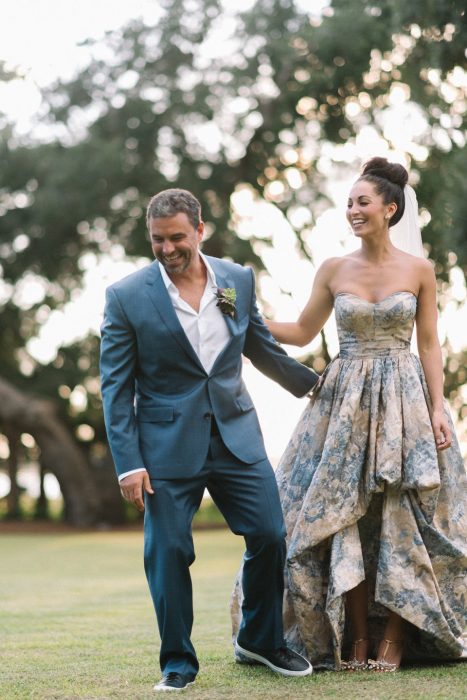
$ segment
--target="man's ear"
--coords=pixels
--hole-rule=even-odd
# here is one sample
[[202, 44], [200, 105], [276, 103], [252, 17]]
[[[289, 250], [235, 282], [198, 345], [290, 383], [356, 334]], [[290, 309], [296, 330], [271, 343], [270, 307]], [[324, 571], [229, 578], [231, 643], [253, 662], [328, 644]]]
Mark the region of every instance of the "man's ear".
[[201, 219], [200, 222], [197, 227], [198, 241], [201, 242], [202, 238], [203, 238], [205, 229], [205, 225], [203, 221]]

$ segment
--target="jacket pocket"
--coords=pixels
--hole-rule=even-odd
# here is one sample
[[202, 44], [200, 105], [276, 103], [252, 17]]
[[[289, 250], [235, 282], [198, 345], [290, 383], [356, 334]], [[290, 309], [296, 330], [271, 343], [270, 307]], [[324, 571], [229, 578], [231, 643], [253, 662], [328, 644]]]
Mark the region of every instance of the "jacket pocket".
[[173, 407], [145, 407], [137, 409], [137, 421], [142, 422], [170, 422], [174, 420], [174, 411]]
[[246, 412], [254, 409], [254, 405], [250, 397], [248, 396], [241, 396], [236, 399], [236, 404], [239, 409], [243, 412]]

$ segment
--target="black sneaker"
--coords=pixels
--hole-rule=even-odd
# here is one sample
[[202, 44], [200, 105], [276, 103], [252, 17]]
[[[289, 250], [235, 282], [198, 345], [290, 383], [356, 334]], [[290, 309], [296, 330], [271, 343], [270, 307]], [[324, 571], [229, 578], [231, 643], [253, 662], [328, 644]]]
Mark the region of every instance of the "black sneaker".
[[235, 642], [235, 657], [240, 663], [255, 662], [268, 666], [272, 670], [286, 676], [305, 676], [312, 673], [312, 666], [304, 657], [285, 646], [273, 651], [255, 650], [249, 650]]
[[164, 676], [161, 681], [154, 686], [154, 691], [182, 691], [195, 682], [195, 677], [186, 675], [176, 672], [170, 672]]

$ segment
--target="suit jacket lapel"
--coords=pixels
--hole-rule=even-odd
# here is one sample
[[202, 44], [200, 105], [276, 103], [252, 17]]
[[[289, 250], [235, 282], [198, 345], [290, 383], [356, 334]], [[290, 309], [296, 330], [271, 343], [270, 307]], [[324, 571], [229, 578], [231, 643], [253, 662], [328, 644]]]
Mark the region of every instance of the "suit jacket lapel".
[[[238, 320], [236, 316], [233, 319], [226, 314], [222, 314], [231, 334], [230, 340], [216, 358], [210, 373], [214, 371], [219, 363], [222, 363], [222, 359], [229, 348], [235, 335], [239, 332], [238, 327]], [[235, 284], [233, 280], [229, 275], [229, 273], [225, 274], [215, 258], [210, 258], [209, 262], [215, 274], [217, 288], [235, 288]]]
[[[217, 264], [215, 259], [210, 258], [209, 262], [215, 275], [217, 288], [234, 288], [235, 286], [231, 278], [227, 275], [225, 276], [222, 271]], [[232, 319], [231, 317], [226, 314], [222, 314], [226, 322], [232, 337], [236, 333], [237, 329], [237, 322], [236, 318]]]
[[179, 321], [160, 272], [158, 262], [152, 263], [151, 274], [148, 276], [147, 285], [149, 296], [157, 312], [168, 329], [184, 351], [203, 371], [205, 371], [197, 355], [187, 337]]

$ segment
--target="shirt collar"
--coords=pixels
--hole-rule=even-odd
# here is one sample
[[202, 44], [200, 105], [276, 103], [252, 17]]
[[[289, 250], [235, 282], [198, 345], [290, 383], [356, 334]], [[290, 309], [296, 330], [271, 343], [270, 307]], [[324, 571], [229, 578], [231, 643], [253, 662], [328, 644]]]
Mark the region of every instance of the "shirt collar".
[[[198, 252], [206, 268], [208, 280], [207, 281], [211, 286], [217, 288], [216, 278], [214, 272], [211, 267], [205, 255], [200, 251]], [[178, 294], [178, 290], [168, 275], [163, 265], [159, 262], [159, 267], [163, 281], [165, 285], [168, 290], [170, 289], [175, 290]]]

